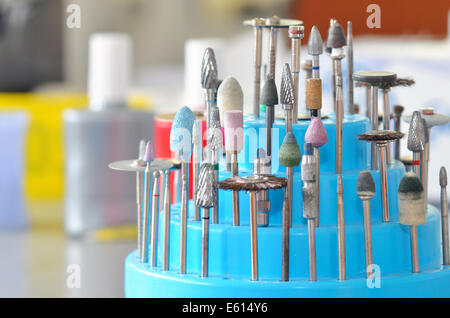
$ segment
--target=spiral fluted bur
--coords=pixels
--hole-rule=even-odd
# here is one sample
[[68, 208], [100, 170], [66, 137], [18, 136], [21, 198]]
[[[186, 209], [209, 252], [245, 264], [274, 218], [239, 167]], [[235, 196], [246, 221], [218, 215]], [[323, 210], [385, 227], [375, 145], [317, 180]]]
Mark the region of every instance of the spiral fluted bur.
[[209, 163], [203, 163], [200, 168], [198, 189], [197, 190], [196, 205], [203, 208], [209, 208], [215, 206], [217, 200], [216, 195], [217, 183], [215, 182], [214, 169], [213, 165]]

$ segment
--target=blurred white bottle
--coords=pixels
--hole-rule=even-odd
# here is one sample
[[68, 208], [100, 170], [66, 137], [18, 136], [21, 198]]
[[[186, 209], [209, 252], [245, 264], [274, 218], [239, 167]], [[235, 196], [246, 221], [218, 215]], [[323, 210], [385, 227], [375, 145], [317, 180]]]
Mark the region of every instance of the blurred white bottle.
[[65, 152], [65, 214], [64, 223], [67, 234], [74, 236], [80, 236], [103, 228], [136, 223], [136, 213], [135, 174], [119, 173], [108, 168], [108, 163], [119, 160], [137, 158], [139, 141], [143, 139], [151, 139], [153, 132], [153, 113], [145, 110], [134, 110], [127, 107], [127, 100], [131, 75], [132, 61], [132, 45], [130, 37], [126, 34], [116, 33], [100, 33], [90, 36], [88, 89], [89, 101], [89, 108], [84, 110], [69, 109], [63, 113]]

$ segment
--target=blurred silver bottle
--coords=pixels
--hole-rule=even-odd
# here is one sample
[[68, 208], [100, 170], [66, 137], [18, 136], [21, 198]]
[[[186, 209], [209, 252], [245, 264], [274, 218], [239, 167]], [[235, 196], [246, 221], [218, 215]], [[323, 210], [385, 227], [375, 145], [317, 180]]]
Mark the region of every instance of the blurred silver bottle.
[[72, 236], [80, 236], [95, 232], [100, 229], [114, 227], [127, 224], [136, 224], [136, 178], [135, 174], [118, 173], [108, 168], [109, 163], [117, 160], [137, 158], [139, 141], [143, 139], [151, 139], [153, 132], [153, 115], [150, 111], [129, 109], [126, 103], [131, 75], [132, 55], [132, 43], [128, 35], [117, 33], [98, 33], [90, 37], [88, 90], [89, 98], [89, 110], [68, 110], [63, 114], [65, 151], [65, 209], [64, 222], [66, 233]]

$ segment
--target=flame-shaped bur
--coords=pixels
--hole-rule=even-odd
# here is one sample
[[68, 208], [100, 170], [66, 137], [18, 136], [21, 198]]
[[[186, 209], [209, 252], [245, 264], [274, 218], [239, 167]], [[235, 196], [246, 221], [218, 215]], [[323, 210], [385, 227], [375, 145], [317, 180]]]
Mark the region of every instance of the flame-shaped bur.
[[203, 208], [209, 208], [215, 206], [217, 200], [216, 195], [217, 183], [215, 182], [214, 169], [213, 165], [204, 162], [201, 166], [199, 174], [199, 181], [197, 194], [196, 201], [196, 205]]
[[292, 76], [290, 68], [288, 63], [285, 63], [284, 66], [282, 75], [281, 86], [281, 90], [280, 94], [281, 104], [285, 105], [289, 105], [291, 106], [293, 105], [295, 100], [294, 93], [294, 88]]
[[143, 160], [148, 163], [149, 163], [154, 160], [154, 155], [152, 142], [150, 141], [148, 141], [146, 145], [145, 152]]
[[265, 82], [263, 86], [261, 95], [261, 99], [260, 103], [264, 105], [266, 105], [273, 106], [278, 104], [278, 94], [275, 82], [273, 78], [268, 78]]
[[225, 150], [235, 152], [240, 152], [243, 148], [244, 144], [243, 131], [243, 112], [240, 110], [230, 110], [225, 112], [224, 121], [225, 143]]
[[291, 167], [298, 166], [301, 160], [301, 152], [299, 146], [295, 137], [293, 133], [289, 132], [285, 137], [279, 151], [279, 163], [283, 166], [287, 167]]
[[201, 70], [201, 84], [204, 89], [215, 89], [217, 86], [218, 78], [217, 65], [214, 52], [212, 48], [207, 48], [204, 53], [202, 61]]
[[191, 154], [192, 150], [192, 130], [195, 120], [195, 115], [188, 107], [184, 106], [176, 114], [172, 126], [170, 134], [170, 147], [171, 151], [176, 152], [182, 154], [184, 160], [188, 160]]
[[144, 140], [140, 140], [139, 145], [139, 153], [138, 160], [139, 160], [143, 161], [144, 159], [146, 148], [146, 141]]
[[224, 115], [226, 111], [233, 110], [238, 110], [243, 111], [243, 92], [241, 87], [238, 81], [233, 77], [228, 77], [224, 79], [219, 87], [217, 94], [217, 106], [220, 111], [221, 125], [224, 125]]
[[426, 220], [426, 217], [424, 201], [424, 190], [421, 182], [415, 173], [411, 172], [407, 172], [401, 180], [399, 185], [398, 192], [399, 218], [400, 224], [407, 225], [416, 225], [425, 224]]
[[371, 199], [375, 194], [376, 192], [376, 187], [372, 176], [369, 170], [365, 170], [361, 172], [360, 172], [357, 179], [356, 192], [360, 199], [363, 200]]
[[443, 165], [440, 169], [439, 174], [439, 182], [441, 187], [445, 188], [447, 185], [447, 174], [446, 169]]
[[328, 142], [328, 136], [324, 126], [320, 118], [318, 117], [313, 117], [305, 134], [305, 142], [307, 143], [311, 143], [313, 147], [319, 147], [323, 145]]
[[207, 133], [207, 141], [209, 149], [213, 151], [217, 151], [217, 150], [221, 149], [223, 142], [223, 138], [220, 121], [220, 113], [218, 108], [214, 106], [211, 110], [210, 119], [210, 127], [208, 132]]
[[425, 135], [425, 128], [419, 111], [414, 111], [411, 120], [408, 134], [407, 145], [408, 150], [415, 152], [419, 152], [424, 150], [426, 136]]
[[346, 45], [346, 42], [345, 33], [341, 25], [335, 19], [331, 19], [327, 37], [326, 46], [329, 48], [340, 48]]
[[316, 170], [316, 159], [313, 153], [313, 147], [311, 143], [305, 143], [304, 147], [304, 151], [302, 159], [301, 170], [301, 175], [303, 183], [302, 193], [303, 195], [303, 218], [314, 218], [318, 217], [317, 202]]
[[313, 55], [319, 55], [323, 53], [323, 43], [321, 35], [317, 27], [314, 25], [311, 30], [310, 35], [308, 41], [308, 54]]

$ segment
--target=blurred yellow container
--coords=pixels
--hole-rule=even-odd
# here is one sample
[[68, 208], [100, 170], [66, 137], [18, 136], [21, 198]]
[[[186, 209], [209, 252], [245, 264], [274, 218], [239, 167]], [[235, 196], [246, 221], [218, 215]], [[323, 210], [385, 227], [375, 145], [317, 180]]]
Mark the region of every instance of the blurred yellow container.
[[[27, 198], [39, 198], [48, 199], [61, 198], [63, 194], [63, 169], [64, 169], [62, 125], [62, 112], [68, 108], [87, 108], [88, 102], [87, 95], [79, 94], [23, 93], [0, 93], [0, 110], [23, 110], [28, 112], [30, 117], [30, 125], [26, 142], [26, 171], [25, 190]], [[133, 108], [148, 109], [151, 105], [149, 97], [143, 94], [130, 95], [129, 105]]]

